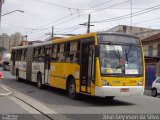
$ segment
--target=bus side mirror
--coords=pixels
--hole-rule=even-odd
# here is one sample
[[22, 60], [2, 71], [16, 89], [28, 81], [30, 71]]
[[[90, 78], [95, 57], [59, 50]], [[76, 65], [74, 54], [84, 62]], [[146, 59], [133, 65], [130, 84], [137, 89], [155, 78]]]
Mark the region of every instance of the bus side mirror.
[[100, 54], [99, 49], [99, 45], [96, 45], [95, 48], [95, 57], [99, 57]]

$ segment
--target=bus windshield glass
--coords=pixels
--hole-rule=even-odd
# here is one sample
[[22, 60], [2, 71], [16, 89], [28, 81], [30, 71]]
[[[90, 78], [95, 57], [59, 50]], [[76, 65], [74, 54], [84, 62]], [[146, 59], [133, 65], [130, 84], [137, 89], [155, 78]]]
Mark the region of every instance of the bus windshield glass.
[[143, 71], [142, 60], [142, 50], [140, 46], [132, 43], [128, 44], [123, 43], [125, 44], [105, 43], [107, 44], [100, 44], [100, 55], [101, 73], [103, 75], [142, 75]]

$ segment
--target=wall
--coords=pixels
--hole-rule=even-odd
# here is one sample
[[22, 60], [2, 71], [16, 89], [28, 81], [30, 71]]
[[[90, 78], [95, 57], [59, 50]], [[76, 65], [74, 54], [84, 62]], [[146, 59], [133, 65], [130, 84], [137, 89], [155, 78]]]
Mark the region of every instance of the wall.
[[112, 28], [107, 30], [107, 32], [118, 32], [129, 33], [134, 34], [138, 36], [142, 39], [143, 39], [156, 34], [159, 33], [160, 33], [160, 30], [158, 29], [154, 29], [146, 28], [131, 26], [123, 25], [120, 25], [116, 26]]
[[158, 42], [155, 41], [153, 42], [151, 42], [143, 43], [144, 54], [145, 56], [149, 56], [149, 46], [153, 46], [153, 56], [151, 57], [158, 57], [158, 44], [160, 44], [160, 41], [156, 41]]

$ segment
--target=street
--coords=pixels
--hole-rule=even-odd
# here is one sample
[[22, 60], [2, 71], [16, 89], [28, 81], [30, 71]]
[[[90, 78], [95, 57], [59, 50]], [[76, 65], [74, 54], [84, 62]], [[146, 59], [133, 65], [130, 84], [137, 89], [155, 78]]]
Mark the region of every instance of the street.
[[[87, 118], [88, 117], [94, 119], [101, 118], [100, 114], [109, 114], [107, 113], [114, 114], [146, 114], [144, 113], [158, 114], [160, 110], [160, 100], [157, 96], [156, 98], [144, 95], [142, 96], [122, 97], [117, 97], [112, 101], [106, 101], [105, 99], [96, 97], [83, 96], [83, 98], [79, 100], [72, 100], [66, 95], [65, 91], [54, 88], [46, 87], [42, 90], [38, 89], [35, 84], [28, 82], [18, 82], [16, 81], [14, 76], [10, 75], [10, 73], [5, 71], [4, 74], [4, 79], [2, 83], [10, 88], [14, 93], [18, 92], [23, 94], [37, 101], [37, 102], [34, 102], [34, 104], [38, 102], [43, 103], [46, 107], [54, 111], [59, 114], [63, 114], [66, 117], [70, 119], [78, 119], [82, 120]], [[23, 100], [24, 98], [25, 97], [20, 98]], [[91, 114], [95, 114], [96, 115], [91, 115]]]

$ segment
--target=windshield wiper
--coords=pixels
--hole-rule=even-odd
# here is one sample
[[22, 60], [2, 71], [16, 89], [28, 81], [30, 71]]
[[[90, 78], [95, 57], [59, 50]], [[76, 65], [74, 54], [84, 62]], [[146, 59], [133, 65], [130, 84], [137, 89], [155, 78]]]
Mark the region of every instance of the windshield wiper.
[[114, 68], [116, 69], [123, 67], [121, 66], [123, 65], [119, 65]]
[[113, 51], [118, 59], [119, 61], [121, 57], [120, 56], [119, 50], [115, 49], [115, 47], [111, 44], [109, 42], [109, 44], [113, 49]]
[[133, 45], [134, 44], [131, 44], [128, 50], [128, 53], [125, 49], [125, 54], [127, 65], [128, 63], [128, 55], [130, 52]]

